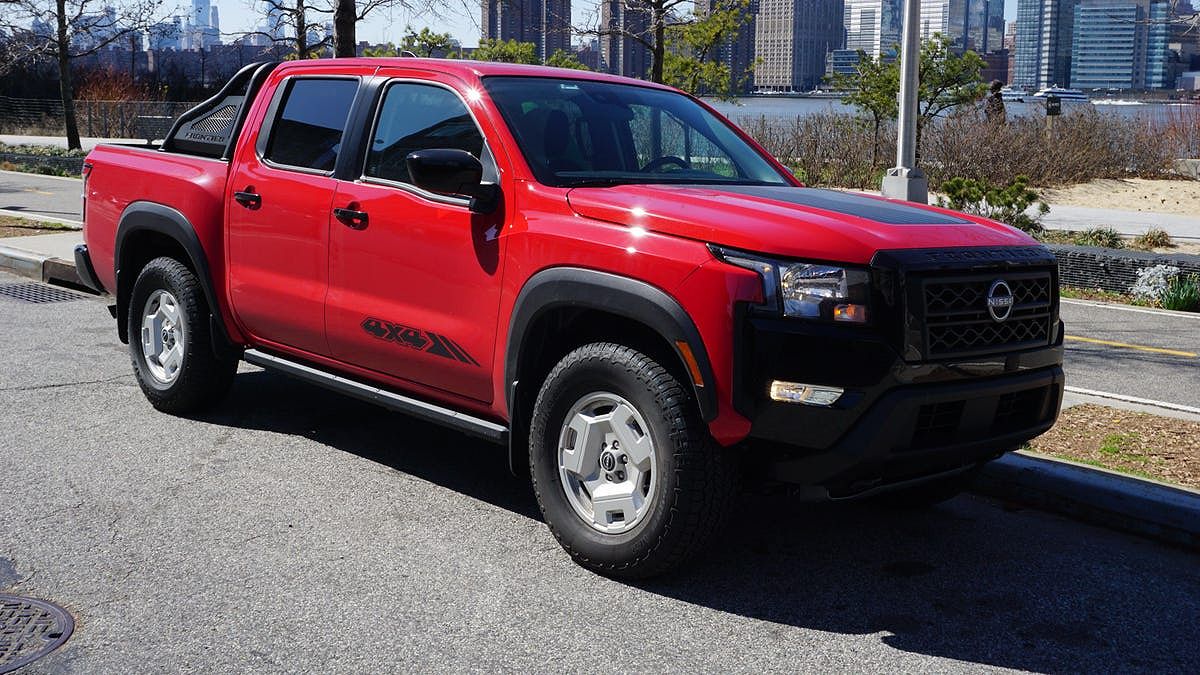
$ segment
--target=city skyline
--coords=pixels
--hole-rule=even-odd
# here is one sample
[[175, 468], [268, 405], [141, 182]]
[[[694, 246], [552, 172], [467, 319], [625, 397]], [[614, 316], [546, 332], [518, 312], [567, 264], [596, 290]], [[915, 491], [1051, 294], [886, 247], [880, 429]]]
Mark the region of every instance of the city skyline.
[[[398, 42], [402, 39], [405, 27], [410, 25], [418, 32], [423, 26], [439, 32], [448, 32], [465, 47], [477, 46], [483, 31], [478, 1], [464, 0], [458, 7], [446, 10], [444, 17], [421, 16], [400, 8], [382, 8], [374, 15], [358, 23], [357, 40], [373, 43]], [[210, 5], [219, 8], [222, 26], [222, 35], [232, 39], [238, 33], [253, 31], [255, 26], [265, 21], [264, 15], [254, 10], [243, 0], [211, 0]], [[578, 26], [599, 22], [601, 0], [572, 0], [572, 26]], [[1016, 16], [1016, 0], [1005, 0], [1004, 21], [1014, 21]], [[191, 1], [181, 4], [173, 15], [188, 17]]]

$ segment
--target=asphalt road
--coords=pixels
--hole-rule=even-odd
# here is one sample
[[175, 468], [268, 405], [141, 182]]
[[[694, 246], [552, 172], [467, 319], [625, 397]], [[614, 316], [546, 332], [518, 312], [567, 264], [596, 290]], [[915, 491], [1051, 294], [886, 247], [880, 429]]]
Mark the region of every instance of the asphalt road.
[[81, 200], [82, 182], [78, 179], [39, 175], [6, 171], [0, 171], [0, 210], [12, 211], [35, 215], [41, 215], [78, 222], [82, 222], [82, 204]]
[[281, 671], [845, 671], [978, 672], [983, 670], [1200, 672], [1200, 556], [1047, 515], [965, 496], [926, 513], [892, 513], [864, 506], [811, 507], [777, 497], [744, 497], [734, 527], [711, 560], [673, 578], [637, 585], [616, 583], [573, 566], [541, 523], [528, 486], [509, 476], [498, 448], [247, 366], [224, 406], [193, 420], [153, 412], [137, 388], [103, 302], [95, 299], [33, 306], [0, 297], [0, 590], [51, 599], [77, 616], [77, 631], [61, 650], [31, 667], [30, 672]]
[[1200, 314], [1170, 313], [1139, 308], [1064, 300], [1061, 310], [1067, 333], [1065, 364], [1068, 385], [1083, 388], [1196, 407], [1200, 407]]

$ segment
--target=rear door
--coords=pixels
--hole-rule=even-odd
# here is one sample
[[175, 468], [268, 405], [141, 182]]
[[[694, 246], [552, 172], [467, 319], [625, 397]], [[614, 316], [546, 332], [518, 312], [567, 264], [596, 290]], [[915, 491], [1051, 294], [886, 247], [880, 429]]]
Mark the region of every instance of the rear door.
[[358, 76], [306, 75], [289, 76], [280, 83], [256, 135], [240, 145], [228, 186], [228, 273], [232, 306], [240, 322], [255, 338], [323, 356], [329, 353], [324, 324], [324, 303], [328, 285], [328, 253], [331, 204], [336, 187], [334, 176], [349, 115], [360, 83]]
[[330, 285], [326, 309], [327, 329], [333, 356], [342, 361], [483, 402], [492, 400], [492, 366], [500, 292], [500, 263], [502, 256], [503, 205], [490, 214], [471, 213], [466, 199], [431, 193], [413, 185], [405, 163], [406, 155], [417, 149], [450, 148], [468, 151], [483, 161], [485, 182], [497, 182], [499, 174], [481, 126], [467, 103], [448, 82], [394, 78], [384, 82], [358, 180], [339, 183], [333, 207], [363, 214], [363, 220], [334, 220], [330, 230]]

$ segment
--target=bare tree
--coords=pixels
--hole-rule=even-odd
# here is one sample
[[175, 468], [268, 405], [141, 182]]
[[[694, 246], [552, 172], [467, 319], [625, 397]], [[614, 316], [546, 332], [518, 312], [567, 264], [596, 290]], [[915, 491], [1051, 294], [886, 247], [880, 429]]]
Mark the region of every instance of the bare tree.
[[[258, 30], [234, 33], [229, 35], [263, 36], [280, 46], [287, 46], [295, 58], [311, 58], [317, 50], [331, 45], [336, 57], [353, 57], [357, 55], [356, 25], [381, 9], [397, 8], [432, 18], [440, 18], [449, 0], [265, 0], [260, 4], [256, 3], [262, 16], [281, 16], [288, 28], [295, 32], [293, 36], [283, 36], [278, 32]], [[324, 36], [324, 24], [331, 19], [334, 27], [332, 41]], [[311, 31], [323, 36], [320, 40], [311, 42], [306, 39]]]
[[[713, 21], [717, 15], [722, 16], [744, 4], [741, 0], [708, 0], [706, 11], [696, 12], [692, 9], [703, 4], [695, 0], [601, 0], [601, 4], [618, 10], [622, 17], [611, 17], [607, 24], [595, 12], [590, 18], [589, 25], [575, 27], [575, 33], [585, 36], [627, 38], [645, 47], [652, 57], [649, 78], [652, 82], [661, 83], [665, 82], [665, 63], [673, 42], [680, 43], [685, 30], [699, 23]], [[701, 51], [707, 51], [729, 36], [718, 30], [712, 35], [713, 43]]]
[[74, 104], [71, 64], [73, 60], [93, 54], [113, 44], [137, 39], [136, 32], [150, 26], [158, 16], [163, 0], [5, 0], [0, 6], [0, 30], [10, 36], [8, 49], [4, 51], [4, 59], [43, 58], [53, 60], [57, 65], [68, 147], [78, 150], [81, 146]]

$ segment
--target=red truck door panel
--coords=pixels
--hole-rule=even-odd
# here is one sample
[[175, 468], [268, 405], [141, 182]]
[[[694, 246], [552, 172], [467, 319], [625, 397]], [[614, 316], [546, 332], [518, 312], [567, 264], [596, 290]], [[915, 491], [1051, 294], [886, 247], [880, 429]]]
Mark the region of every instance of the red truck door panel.
[[470, 212], [466, 200], [426, 192], [410, 184], [405, 156], [417, 149], [462, 148], [483, 160], [485, 181], [496, 181], [495, 167], [478, 126], [459, 96], [450, 89], [429, 82], [394, 81], [386, 86], [370, 137], [362, 180], [339, 183], [333, 207], [349, 210], [331, 224], [326, 329], [333, 358], [485, 402], [492, 399], [492, 365], [500, 291], [500, 232], [503, 225], [502, 209], [487, 215]]
[[253, 336], [318, 354], [329, 354], [324, 325], [324, 302], [328, 284], [328, 244], [331, 208], [336, 185], [332, 173], [349, 112], [358, 87], [358, 78], [293, 77], [281, 84], [258, 137], [249, 139], [240, 147], [228, 185], [228, 249], [231, 304], [240, 321]]

